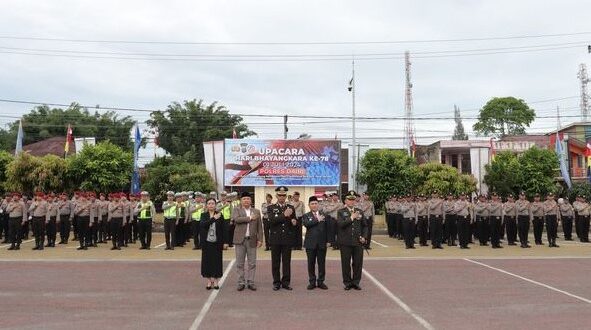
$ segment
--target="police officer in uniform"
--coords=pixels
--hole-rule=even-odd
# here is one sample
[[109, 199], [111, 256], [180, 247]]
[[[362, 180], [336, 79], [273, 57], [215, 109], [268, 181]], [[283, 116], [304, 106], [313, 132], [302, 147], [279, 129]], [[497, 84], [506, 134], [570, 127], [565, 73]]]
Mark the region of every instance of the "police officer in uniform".
[[204, 200], [205, 195], [199, 192], [195, 192], [195, 201], [189, 205], [189, 209], [191, 229], [193, 240], [194, 245], [193, 250], [197, 250], [201, 248], [200, 239], [200, 224], [201, 214], [203, 213], [205, 205]]
[[45, 247], [55, 247], [57, 228], [58, 205], [55, 199], [55, 195], [52, 193], [50, 193], [47, 199], [48, 207], [46, 215], [46, 223], [47, 243]]
[[109, 205], [108, 212], [108, 216], [111, 229], [110, 228], [111, 236], [112, 246], [111, 250], [121, 250], [122, 242], [121, 236], [123, 235], [124, 221], [124, 209], [125, 205], [121, 202], [120, 198], [120, 194], [116, 193], [112, 195], [112, 200]]
[[149, 193], [146, 191], [142, 191], [140, 195], [141, 195], [141, 200], [137, 203], [134, 214], [136, 214], [138, 223], [138, 234], [141, 245], [140, 250], [149, 250], [150, 248], [152, 236], [152, 225], [153, 217], [156, 213], [154, 204], [150, 199]]
[[76, 203], [74, 213], [77, 218], [78, 235], [77, 236], [79, 240], [79, 246], [78, 250], [87, 250], [87, 244], [86, 239], [88, 235], [89, 224], [90, 220], [91, 205], [87, 198], [85, 193], [80, 193], [79, 198]]
[[567, 199], [560, 198], [558, 201], [560, 215], [565, 241], [572, 241], [572, 231], [574, 211], [572, 206]]
[[402, 221], [403, 233], [406, 249], [415, 249], [414, 245], [415, 243], [415, 231], [417, 219], [416, 210], [416, 204], [411, 200], [411, 196], [408, 194], [400, 204], [400, 211], [403, 218]]
[[44, 250], [45, 233], [46, 225], [46, 220], [48, 205], [45, 199], [45, 195], [41, 192], [37, 192], [33, 201], [29, 208], [29, 212], [32, 217], [32, 227], [35, 239], [35, 246], [32, 250]]
[[174, 199], [175, 197], [175, 193], [171, 191], [167, 191], [167, 200], [163, 202], [163, 206], [162, 207], [164, 215], [164, 222], [165, 240], [166, 246], [165, 250], [173, 250], [176, 243], [176, 232], [175, 228], [178, 214], [177, 205]]
[[580, 241], [587, 243], [589, 242], [589, 234], [590, 216], [591, 206], [587, 203], [585, 195], [580, 195], [579, 199], [573, 205], [575, 211], [576, 217], [577, 235]]
[[454, 208], [456, 201], [453, 194], [449, 193], [446, 200], [443, 203], [444, 217], [445, 229], [444, 234], [447, 239], [448, 246], [456, 246], [457, 234], [457, 216]]
[[25, 203], [23, 202], [19, 193], [13, 193], [11, 201], [7, 204], [6, 210], [9, 214], [9, 238], [11, 245], [7, 250], [20, 250], [21, 241], [22, 241], [21, 229], [27, 218], [27, 209]]
[[517, 213], [518, 215], [517, 207], [513, 195], [509, 194], [507, 197], [507, 201], [503, 204], [503, 223], [505, 224], [507, 236], [508, 245], [512, 246], [516, 245], [517, 235]]
[[503, 205], [499, 199], [499, 197], [496, 192], [492, 192], [491, 201], [488, 206], [489, 216], [489, 220], [491, 245], [493, 249], [503, 248], [500, 243], [502, 223], [502, 219]]
[[337, 241], [339, 242], [341, 258], [342, 273], [344, 288], [346, 290], [354, 289], [361, 290], [360, 283], [363, 264], [363, 247], [366, 243], [368, 235], [368, 227], [365, 219], [362, 210], [354, 207], [355, 202], [357, 195], [355, 191], [349, 191], [345, 197], [345, 207], [339, 210], [337, 214]]
[[540, 194], [536, 193], [534, 197], [534, 202], [531, 203], [530, 208], [533, 220], [532, 220], [534, 232], [534, 239], [536, 245], [542, 245], [542, 235], [544, 224], [544, 206], [540, 199]]
[[559, 247], [556, 243], [558, 222], [559, 210], [558, 205], [554, 199], [554, 193], [549, 193], [545, 202], [544, 203], [544, 211], [546, 227], [548, 243], [548, 247]]
[[427, 204], [427, 209], [429, 221], [430, 235], [431, 243], [433, 249], [443, 249], [442, 245], [442, 234], [443, 216], [444, 212], [443, 207], [443, 201], [438, 195], [437, 191], [435, 191], [430, 199]]
[[[268, 207], [267, 213], [269, 217], [270, 227], [270, 238], [272, 265], [273, 285], [273, 290], [277, 291], [281, 288], [288, 290], [293, 290], [290, 286], [291, 276], [290, 263], [291, 265], [291, 254], [296, 228], [298, 223], [296, 217], [294, 207], [286, 203], [286, 200], [288, 188], [284, 186], [280, 186], [275, 189], [278, 202]], [[280, 269], [282, 265], [282, 276], [281, 277]]]
[[532, 247], [528, 244], [528, 239], [530, 223], [531, 213], [530, 206], [530, 202], [526, 198], [525, 192], [521, 192], [518, 201], [516, 202], [517, 214], [517, 226], [518, 234], [521, 248], [528, 248]]
[[488, 203], [484, 195], [480, 195], [478, 201], [474, 206], [474, 214], [477, 228], [478, 238], [481, 246], [488, 246], [488, 239], [489, 235], [488, 231], [489, 227], [489, 208]]
[[417, 218], [417, 228], [420, 246], [428, 246], [427, 242], [428, 236], [428, 207], [427, 203], [423, 194], [418, 195], [418, 201], [415, 202]]
[[272, 205], [272, 200], [273, 198], [271, 194], [266, 194], [266, 202], [262, 203], [261, 207], [261, 211], [263, 219], [264, 234], [265, 246], [265, 251], [269, 251], [270, 249], [269, 238], [270, 226], [269, 219], [269, 215], [267, 214], [268, 206]]
[[395, 204], [396, 195], [392, 195], [385, 203], [384, 205], [386, 212], [386, 219], [387, 231], [390, 238], [397, 236], [394, 218]]
[[367, 239], [365, 245], [365, 249], [371, 250], [371, 245], [370, 247], [371, 242], [375, 212], [375, 207], [373, 202], [369, 198], [368, 192], [364, 192], [361, 197], [361, 201], [358, 203], [358, 207], [362, 210], [364, 218], [366, 221], [368, 228], [368, 232]]
[[470, 241], [470, 228], [472, 216], [471, 215], [471, 207], [470, 202], [466, 200], [466, 194], [461, 194], [459, 200], [454, 203], [454, 212], [456, 217], [457, 223], [457, 228], [459, 244], [461, 249], [469, 249], [468, 245]]

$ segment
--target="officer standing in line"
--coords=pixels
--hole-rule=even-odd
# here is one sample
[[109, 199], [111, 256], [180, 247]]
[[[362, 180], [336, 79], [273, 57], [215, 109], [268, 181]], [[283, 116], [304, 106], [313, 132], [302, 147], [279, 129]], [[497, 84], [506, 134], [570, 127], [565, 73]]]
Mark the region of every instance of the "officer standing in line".
[[364, 192], [361, 197], [361, 201], [357, 206], [362, 210], [365, 221], [366, 219], [367, 229], [367, 239], [364, 247], [369, 250], [371, 250], [371, 243], [373, 227], [374, 220], [375, 214], [375, 207], [373, 202], [369, 198], [368, 192]]
[[86, 237], [88, 236], [88, 232], [90, 219], [91, 205], [87, 198], [85, 193], [80, 193], [79, 198], [76, 202], [76, 207], [74, 212], [77, 217], [78, 221], [78, 237], [80, 246], [79, 246], [78, 250], [87, 250]]
[[189, 208], [191, 231], [194, 245], [193, 250], [201, 249], [200, 238], [200, 223], [201, 215], [203, 212], [205, 207], [204, 200], [205, 195], [199, 192], [195, 192], [195, 198], [194, 202], [190, 204]]
[[55, 247], [56, 236], [57, 228], [58, 204], [55, 200], [55, 195], [52, 193], [50, 193], [47, 199], [48, 207], [46, 215], [46, 221], [47, 243], [45, 247]]
[[8, 204], [6, 210], [9, 214], [9, 238], [11, 245], [7, 250], [20, 250], [20, 246], [22, 241], [21, 228], [25, 222], [27, 218], [26, 206], [24, 202], [23, 202], [19, 193], [13, 193], [12, 198]]
[[35, 246], [32, 250], [43, 250], [44, 248], [46, 220], [48, 205], [45, 196], [42, 192], [38, 192], [35, 194], [35, 198], [29, 208], [29, 212], [32, 217], [32, 227], [34, 235], [35, 241]]
[[533, 226], [535, 245], [542, 245], [542, 235], [544, 224], [544, 206], [540, 199], [540, 194], [536, 193], [534, 196], [534, 202], [531, 203], [530, 208], [532, 216], [532, 220]]
[[579, 228], [577, 234], [581, 242], [589, 243], [589, 236], [590, 216], [591, 206], [587, 202], [585, 194], [580, 196], [578, 203], [574, 204], [573, 205], [579, 221], [578, 222]]
[[337, 238], [340, 248], [343, 283], [345, 290], [355, 289], [356, 290], [361, 290], [360, 283], [362, 273], [363, 261], [363, 247], [366, 243], [368, 235], [368, 227], [362, 211], [354, 206], [357, 195], [355, 191], [349, 191], [345, 197], [345, 207], [339, 210], [337, 214]]
[[557, 234], [558, 220], [559, 212], [558, 205], [554, 199], [554, 193], [549, 193], [543, 207], [546, 224], [548, 245], [550, 247], [559, 247], [556, 243]]
[[470, 226], [472, 217], [471, 212], [471, 207], [470, 202], [466, 200], [466, 194], [461, 194], [459, 200], [455, 202], [453, 207], [454, 211], [457, 221], [457, 228], [459, 244], [461, 249], [469, 249], [468, 245], [470, 241]]
[[565, 241], [572, 241], [572, 230], [574, 211], [572, 206], [567, 199], [560, 198], [558, 201], [560, 215]]
[[443, 203], [444, 217], [445, 229], [444, 233], [446, 238], [447, 238], [447, 242], [448, 246], [456, 246], [455, 242], [457, 238], [457, 217], [454, 206], [455, 206], [456, 202], [452, 193], [449, 193], [446, 200]]
[[503, 205], [500, 200], [496, 192], [493, 192], [488, 206], [489, 216], [489, 225], [491, 245], [493, 249], [503, 248], [500, 243], [502, 220]]
[[0, 239], [5, 238], [3, 239], [2, 244], [10, 243], [8, 241], [8, 212], [6, 212], [6, 208], [11, 198], [11, 196], [7, 193], [2, 200], [1, 204], [0, 205]]
[[518, 234], [521, 248], [528, 248], [532, 247], [528, 244], [528, 239], [530, 223], [531, 216], [530, 203], [526, 198], [525, 192], [521, 192], [518, 201], [516, 202], [517, 214], [517, 218]]
[[146, 191], [142, 191], [140, 195], [141, 195], [141, 200], [137, 204], [134, 212], [137, 217], [138, 221], [138, 228], [139, 232], [138, 234], [141, 245], [140, 250], [149, 250], [151, 245], [152, 235], [152, 231], [153, 217], [156, 213], [154, 204], [150, 199], [149, 193]]
[[89, 200], [90, 206], [90, 214], [89, 229], [88, 234], [86, 240], [88, 247], [97, 247], [98, 236], [99, 214], [99, 204], [96, 198], [96, 194], [93, 192], [88, 192], [87, 195]]
[[[72, 212], [70, 221], [71, 219], [73, 234], [74, 234], [73, 241], [79, 240], [78, 239], [78, 216], [74, 213], [76, 212]], [[80, 191], [76, 191], [70, 202], [71, 202], [72, 211], [73, 210], [75, 210], [80, 199], [80, 195], [81, 193]]]
[[516, 245], [517, 235], [517, 216], [518, 212], [516, 203], [515, 203], [513, 195], [509, 194], [507, 197], [507, 201], [503, 204], [503, 222], [506, 228], [507, 237], [508, 245], [512, 246]]
[[[332, 224], [333, 230], [336, 236], [337, 228], [337, 214], [338, 210], [344, 206], [340, 200], [339, 201], [339, 196], [337, 191], [332, 191], [330, 195], [330, 200], [326, 207], [325, 212], [330, 218], [329, 224], [333, 223]], [[332, 248], [334, 250], [339, 250], [338, 241], [337, 243], [335, 239], [335, 243]]]
[[270, 251], [269, 237], [270, 225], [269, 220], [269, 216], [267, 212], [268, 210], [268, 206], [272, 205], [272, 200], [273, 198], [271, 194], [266, 194], [266, 201], [262, 203], [261, 207], [261, 211], [263, 219], [264, 234], [265, 246], [265, 251]]
[[[291, 275], [291, 252], [293, 244], [297, 222], [295, 215], [295, 209], [286, 202], [288, 188], [284, 186], [280, 186], [275, 189], [277, 198], [277, 203], [269, 206], [267, 211], [271, 227], [270, 232], [271, 257], [272, 261], [273, 289], [275, 291], [283, 288], [289, 291], [293, 289], [290, 287]], [[282, 272], [279, 271], [282, 267]]]
[[416, 205], [411, 199], [411, 195], [407, 195], [400, 204], [399, 208], [402, 216], [403, 216], [402, 223], [403, 231], [403, 235], [406, 247], [406, 249], [415, 249], [414, 245], [415, 243], [415, 231], [417, 219], [416, 210]]
[[136, 215], [135, 210], [136, 208], [139, 203], [141, 196], [140, 194], [136, 194], [134, 195], [130, 194], [130, 198], [132, 196], [134, 197], [129, 199], [131, 199], [130, 204], [130, 243], [135, 244], [139, 238], [139, 231], [137, 213]]
[[294, 192], [292, 200], [288, 203], [294, 207], [295, 211], [295, 216], [298, 222], [298, 223], [295, 229], [294, 250], [302, 250], [303, 241], [302, 240], [303, 232], [302, 221], [302, 217], [305, 212], [305, 208], [304, 203], [300, 199], [300, 192]]
[[100, 193], [98, 202], [99, 210], [99, 214], [98, 235], [98, 243], [102, 244], [106, 244], [108, 220], [108, 202], [105, 198], [105, 195], [102, 193]]
[[163, 206], [162, 207], [164, 215], [164, 222], [165, 240], [166, 246], [165, 250], [173, 250], [176, 243], [176, 230], [175, 228], [177, 220], [178, 214], [177, 205], [174, 199], [175, 197], [175, 193], [171, 191], [167, 191], [167, 200], [163, 202]]
[[175, 228], [176, 234], [176, 238], [175, 247], [184, 247], [186, 240], [184, 236], [184, 229], [185, 231], [184, 225], [186, 221], [188, 214], [187, 206], [185, 201], [183, 192], [175, 194], [177, 213], [177, 219]]
[[71, 202], [68, 197], [66, 193], [60, 193], [60, 199], [58, 203], [59, 214], [58, 223], [59, 223], [60, 241], [58, 244], [68, 244], [70, 234], [71, 226], [71, 218], [73, 214], [74, 209]]
[[427, 209], [429, 222], [431, 245], [432, 243], [432, 249], [442, 249], [442, 234], [443, 216], [444, 212], [443, 207], [443, 200], [439, 196], [437, 191], [434, 191], [431, 197], [427, 203]]
[[396, 197], [397, 196], [393, 195], [389, 197], [389, 199], [385, 202], [384, 206], [386, 213], [386, 219], [387, 231], [390, 238], [392, 238], [396, 236], [397, 235], [394, 221], [394, 217], [395, 201]]
[[427, 242], [428, 238], [428, 205], [425, 198], [423, 194], [420, 194], [417, 201], [415, 203], [416, 207], [417, 221], [417, 228], [420, 246], [428, 246]]
[[123, 221], [124, 213], [124, 209], [125, 205], [121, 201], [121, 195], [115, 192], [112, 196], [112, 200], [109, 204], [108, 212], [108, 216], [111, 229], [110, 230], [111, 234], [112, 246], [111, 250], [121, 250], [122, 242], [121, 236], [123, 235], [124, 219]]
[[488, 239], [489, 235], [488, 231], [489, 225], [489, 206], [485, 196], [480, 194], [478, 201], [474, 206], [474, 211], [475, 219], [477, 227], [478, 238], [481, 246], [488, 246]]

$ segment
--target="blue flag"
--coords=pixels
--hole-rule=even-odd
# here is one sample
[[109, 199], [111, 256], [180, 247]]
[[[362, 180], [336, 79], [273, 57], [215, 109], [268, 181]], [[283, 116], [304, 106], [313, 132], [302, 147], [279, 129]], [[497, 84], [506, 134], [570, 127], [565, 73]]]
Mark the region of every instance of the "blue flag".
[[134, 153], [133, 158], [134, 156], [133, 162], [134, 168], [133, 172], [132, 181], [131, 193], [136, 194], [140, 192], [140, 177], [139, 172], [138, 159], [139, 149], [141, 145], [141, 135], [139, 130], [139, 126], [136, 124], [135, 134], [134, 139]]
[[555, 151], [559, 159], [560, 166], [560, 170], [563, 178], [568, 188], [570, 189], [572, 185], [571, 182], [567, 166], [563, 147], [558, 132], [557, 132], [556, 136]]
[[15, 156], [16, 156], [21, 153], [22, 153], [23, 149], [23, 143], [24, 135], [22, 127], [22, 120], [19, 121], [19, 126], [17, 135], [15, 151]]

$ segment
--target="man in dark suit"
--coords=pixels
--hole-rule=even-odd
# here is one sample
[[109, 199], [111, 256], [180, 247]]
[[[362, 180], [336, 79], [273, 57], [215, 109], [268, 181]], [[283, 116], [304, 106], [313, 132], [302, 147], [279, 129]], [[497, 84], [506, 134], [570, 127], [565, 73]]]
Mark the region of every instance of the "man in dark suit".
[[359, 285], [361, 278], [363, 262], [363, 247], [366, 243], [368, 235], [368, 227], [361, 209], [354, 207], [358, 194], [354, 191], [349, 191], [345, 198], [345, 207], [337, 211], [337, 242], [340, 247], [342, 272], [344, 287], [345, 290], [355, 289], [356, 290], [362, 290]]
[[[272, 271], [273, 277], [273, 290], [278, 291], [281, 287], [287, 290], [293, 290], [290, 286], [290, 275], [291, 251], [294, 244], [295, 232], [298, 223], [296, 217], [294, 207], [286, 203], [288, 187], [282, 186], [275, 189], [277, 197], [277, 203], [269, 206], [267, 211], [270, 227], [269, 242], [271, 246]], [[280, 266], [282, 269], [282, 277], [280, 271]]]
[[[317, 287], [323, 290], [329, 289], [324, 283], [325, 277], [325, 264], [327, 248], [334, 241], [330, 238], [333, 237], [332, 230], [333, 226], [329, 225], [328, 219], [323, 213], [319, 211], [319, 203], [316, 196], [309, 197], [309, 204], [310, 212], [303, 214], [303, 224], [306, 228], [306, 233], [304, 242], [304, 246], [306, 250], [308, 265], [309, 284], [306, 289], [311, 290]], [[318, 264], [318, 276], [317, 278], [315, 270], [316, 264]]]

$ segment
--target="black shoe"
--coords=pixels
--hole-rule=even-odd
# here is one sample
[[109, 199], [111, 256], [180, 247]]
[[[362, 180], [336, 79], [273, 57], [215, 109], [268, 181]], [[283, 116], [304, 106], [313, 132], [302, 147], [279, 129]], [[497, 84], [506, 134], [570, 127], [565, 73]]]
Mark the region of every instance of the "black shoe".
[[85, 250], [88, 248], [84, 247], [78, 247], [77, 250]]
[[219, 285], [215, 285], [214, 287], [213, 285], [213, 289], [218, 290], [220, 289]]
[[294, 290], [288, 285], [282, 285], [282, 288], [289, 291]]
[[278, 291], [280, 289], [280, 285], [274, 285], [273, 288], [274, 291]]
[[317, 287], [320, 289], [325, 290], [329, 289], [328, 288], [324, 283], [318, 283]]
[[348, 291], [352, 289], [353, 287], [353, 285], [349, 284], [350, 285], [346, 285], [344, 288], [345, 291]]
[[314, 284], [308, 284], [307, 288], [308, 290], [312, 290], [316, 288], [316, 285]]
[[517, 244], [513, 242], [508, 243], [509, 246], [516, 246]]
[[256, 291], [257, 289], [257, 288], [254, 284], [251, 284], [247, 285], [247, 288], [252, 291]]
[[443, 247], [441, 246], [437, 246], [436, 249], [443, 249]]
[[358, 285], [353, 285], [353, 289], [358, 291], [363, 289]]
[[8, 250], [16, 250], [16, 247], [12, 246], [7, 249]]
[[211, 290], [212, 288], [212, 286], [208, 285], [206, 286], [206, 290]]
[[146, 250], [147, 248], [143, 246], [138, 249], [142, 250]]
[[171, 250], [171, 248], [170, 247], [166, 247], [165, 250]]
[[195, 247], [194, 246], [192, 250], [199, 250], [199, 248]]
[[32, 250], [39, 250], [39, 246], [34, 246], [36, 247], [32, 248]]
[[113, 247], [109, 250], [117, 250], [117, 247]]

